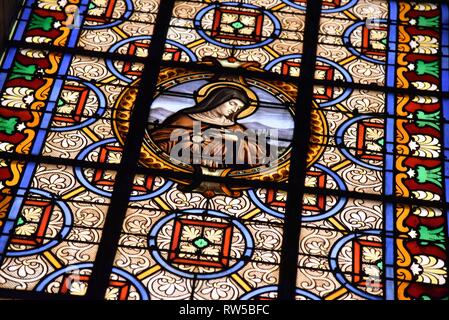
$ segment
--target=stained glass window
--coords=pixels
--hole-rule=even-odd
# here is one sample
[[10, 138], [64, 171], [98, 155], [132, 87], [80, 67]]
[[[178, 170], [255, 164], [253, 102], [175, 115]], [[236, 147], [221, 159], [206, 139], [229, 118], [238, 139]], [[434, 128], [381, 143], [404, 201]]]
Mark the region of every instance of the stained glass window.
[[364, 0], [24, 0], [0, 59], [0, 297], [132, 300], [418, 300], [447, 299], [449, 167], [449, 6], [439, 1]]

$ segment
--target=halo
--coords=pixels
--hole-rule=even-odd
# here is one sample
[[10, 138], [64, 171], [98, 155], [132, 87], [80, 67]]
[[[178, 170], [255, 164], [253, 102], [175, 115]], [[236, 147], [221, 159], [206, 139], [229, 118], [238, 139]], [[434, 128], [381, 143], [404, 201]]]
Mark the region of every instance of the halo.
[[219, 82], [215, 83], [211, 83], [202, 87], [198, 92], [195, 98], [198, 103], [204, 100], [207, 95], [211, 92], [219, 88], [232, 87], [236, 87], [243, 90], [247, 95], [250, 101], [249, 106], [238, 115], [237, 118], [238, 119], [246, 118], [255, 113], [258, 107], [258, 98], [256, 94], [252, 90], [245, 86], [239, 83], [231, 82]]

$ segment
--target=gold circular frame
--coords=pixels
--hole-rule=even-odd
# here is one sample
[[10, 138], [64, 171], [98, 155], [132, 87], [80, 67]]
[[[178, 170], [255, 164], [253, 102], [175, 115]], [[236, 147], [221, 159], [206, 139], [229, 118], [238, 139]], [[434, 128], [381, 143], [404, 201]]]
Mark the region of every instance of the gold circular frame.
[[[277, 166], [270, 167], [262, 166], [241, 170], [227, 168], [220, 173], [221, 177], [228, 176], [234, 178], [253, 180], [282, 182], [288, 180], [289, 172], [291, 146], [279, 157]], [[154, 143], [148, 133], [146, 132], [140, 153], [139, 163], [145, 167], [154, 169], [169, 170], [185, 173], [194, 173], [193, 166], [181, 163], [174, 163], [167, 154]], [[131, 112], [136, 100], [138, 90], [135, 88], [141, 80], [137, 80], [120, 95], [113, 113], [113, 129], [119, 141], [123, 146], [128, 129]], [[325, 116], [314, 100], [311, 115], [311, 127], [312, 133], [310, 141], [307, 159], [308, 167], [312, 166], [321, 156], [325, 149], [328, 129]], [[256, 112], [258, 105], [258, 97], [254, 92], [240, 83], [232, 83], [222, 81], [206, 85], [199, 90], [195, 98], [197, 102], [202, 101], [209, 92], [220, 87], [232, 85], [246, 91], [251, 101], [250, 106], [237, 117], [240, 119], [245, 118]], [[160, 73], [159, 86], [165, 89], [172, 83], [176, 85], [182, 83], [181, 78], [190, 80], [195, 76], [199, 76], [199, 79], [211, 79], [213, 74], [202, 72], [192, 72], [182, 69], [167, 68]], [[272, 83], [258, 78], [257, 82], [262, 86], [269, 87], [281, 94], [293, 103], [295, 94], [297, 90], [293, 85], [285, 83]], [[190, 184], [190, 181], [176, 181], [181, 184]], [[296, 111], [289, 107], [290, 112], [294, 115]], [[157, 97], [162, 93], [158, 92]]]

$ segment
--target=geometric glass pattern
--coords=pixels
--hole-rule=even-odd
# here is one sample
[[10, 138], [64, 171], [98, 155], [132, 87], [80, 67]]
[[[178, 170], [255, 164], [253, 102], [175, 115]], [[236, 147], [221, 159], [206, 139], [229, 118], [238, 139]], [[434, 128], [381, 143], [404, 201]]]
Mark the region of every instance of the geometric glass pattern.
[[[164, 0], [25, 0], [0, 57], [0, 293], [1, 297], [132, 300], [435, 300], [448, 299], [449, 103], [449, 5], [441, 1], [369, 0], [254, 0], [250, 1]], [[253, 139], [239, 140], [242, 133], [259, 130], [272, 133], [266, 143], [275, 154], [270, 163]], [[187, 140], [171, 138], [180, 129]]]

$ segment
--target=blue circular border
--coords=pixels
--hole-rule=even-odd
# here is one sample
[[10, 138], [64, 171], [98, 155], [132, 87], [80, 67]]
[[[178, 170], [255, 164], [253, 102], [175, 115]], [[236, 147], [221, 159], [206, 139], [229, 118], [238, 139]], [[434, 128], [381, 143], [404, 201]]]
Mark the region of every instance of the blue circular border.
[[[154, 259], [163, 267], [167, 270], [179, 276], [191, 279], [195, 279], [206, 280], [224, 277], [237, 271], [243, 267], [246, 263], [246, 261], [239, 261], [230, 268], [219, 272], [207, 274], [187, 273], [189, 272], [182, 271], [168, 264], [164, 258], [162, 257], [157, 249], [151, 249], [151, 253]], [[249, 258], [252, 256], [254, 248], [254, 242], [251, 235], [245, 226], [241, 222], [230, 216], [220, 212], [207, 210], [207, 214], [211, 216], [230, 219], [232, 224], [242, 232], [246, 242], [246, 248], [242, 258]], [[158, 233], [165, 224], [174, 218], [179, 216], [191, 214], [204, 215], [205, 210], [199, 209], [188, 209], [190, 210], [185, 210], [178, 213], [173, 213], [165, 217], [157, 222], [150, 231], [148, 242], [149, 247], [157, 247], [156, 239]]]
[[[384, 65], [387, 61], [383, 61], [368, 57], [368, 56], [364, 55], [353, 46], [351, 42], [350, 38], [352, 34], [357, 28], [361, 26], [366, 25], [366, 21], [362, 21], [353, 24], [346, 30], [343, 36], [343, 38], [344, 44], [349, 51], [356, 56], [360, 57], [362, 59], [372, 63]], [[376, 19], [374, 20], [380, 23], [386, 23], [388, 22], [384, 19]]]
[[[258, 288], [241, 296], [238, 300], [246, 301], [265, 293], [278, 292], [278, 286], [266, 286], [264, 287]], [[304, 296], [310, 299], [311, 300], [320, 300], [322, 299], [318, 296], [308, 291], [297, 288], [294, 294]]]
[[349, 281], [341, 271], [338, 265], [338, 254], [344, 245], [350, 241], [361, 236], [376, 235], [381, 235], [381, 230], [364, 230], [363, 232], [352, 234], [347, 235], [339, 239], [333, 246], [331, 250], [329, 258], [330, 268], [336, 278], [341, 284], [352, 292], [363, 297], [367, 299], [374, 300], [382, 300], [382, 297], [372, 295], [361, 290], [356, 287], [351, 283]]
[[342, 124], [338, 129], [335, 136], [336, 145], [345, 157], [357, 164], [365, 168], [378, 171], [384, 170], [381, 166], [372, 165], [361, 160], [357, 158], [353, 155], [349, 151], [345, 146], [343, 137], [349, 127], [358, 121], [366, 119], [377, 118], [376, 116], [366, 115], [361, 115], [363, 116], [356, 117], [349, 120]]
[[[115, 53], [117, 49], [126, 44], [130, 42], [142, 40], [151, 40], [153, 36], [136, 36], [134, 37], [128, 38], [120, 41], [116, 43], [110, 48], [108, 52]], [[118, 79], [131, 84], [134, 80], [121, 74], [114, 65], [115, 60], [107, 59], [106, 64], [110, 72], [115, 75]], [[166, 40], [166, 44], [169, 44], [178, 48], [182, 50], [191, 60], [191, 62], [197, 62], [197, 59], [194, 53], [190, 49], [183, 45], [175, 41], [171, 40]]]
[[247, 191], [248, 195], [254, 204], [260, 209], [269, 214], [278, 218], [284, 219], [285, 218], [285, 214], [279, 212], [275, 210], [274, 210], [263, 203], [261, 201], [256, 194], [254, 190], [255, 189], [251, 189]]
[[47, 285], [53, 280], [67, 272], [85, 268], [93, 268], [93, 263], [81, 263], [79, 264], [75, 264], [64, 267], [55, 271], [54, 272], [49, 274], [38, 283], [35, 290], [39, 292], [40, 292], [44, 291]]
[[[58, 277], [68, 272], [81, 269], [92, 269], [95, 265], [92, 263], [80, 263], [78, 264], [70, 265], [57, 270], [54, 272], [49, 274], [43, 279], [39, 282], [35, 290], [41, 292], [45, 290], [49, 283]], [[122, 277], [131, 282], [131, 283], [137, 290], [140, 295], [142, 300], [149, 300], [149, 296], [145, 287], [132, 275], [124, 270], [113, 267], [112, 272]]]
[[[358, 1], [359, 0], [351, 0], [350, 2], [345, 5], [344, 6], [332, 9], [322, 9], [322, 12], [325, 13], [334, 13], [343, 11], [348, 9], [355, 5]], [[307, 9], [306, 6], [303, 6], [295, 3], [289, 0], [280, 0], [283, 2], [294, 8], [305, 11]]]
[[[281, 32], [281, 25], [278, 19], [270, 12], [261, 7], [249, 4], [245, 4], [233, 2], [224, 2], [220, 3], [216, 3], [208, 6], [199, 11], [194, 20], [194, 26], [196, 30], [201, 37], [205, 39], [209, 42], [220, 47], [230, 49], [237, 49], [241, 50], [248, 49], [252, 49], [264, 46], [274, 41], [276, 36], [277, 38]], [[270, 18], [274, 24], [275, 28], [271, 36], [264, 40], [258, 43], [250, 45], [245, 45], [235, 46], [223, 43], [216, 40], [211, 37], [203, 30], [201, 25], [201, 21], [205, 14], [211, 10], [222, 6], [227, 6], [248, 8], [258, 10]]]
[[[348, 198], [346, 197], [340, 197], [337, 202], [330, 210], [318, 215], [310, 216], [301, 216], [301, 220], [305, 222], [312, 222], [317, 221], [328, 218], [336, 214], [346, 205]], [[340, 191], [347, 191], [346, 185], [339, 175], [330, 169], [320, 164], [316, 164], [313, 166], [326, 173], [334, 179], [339, 187]]]
[[[300, 220], [307, 222], [312, 222], [321, 220], [332, 216], [336, 214], [346, 205], [348, 197], [340, 197], [336, 204], [329, 210], [321, 214], [312, 216], [302, 216]], [[265, 212], [276, 217], [284, 219], [285, 215], [281, 213], [270, 208], [260, 201], [253, 189], [247, 191], [250, 198], [254, 204]], [[332, 170], [320, 164], [315, 164], [314, 167], [326, 173], [332, 177], [336, 182], [338, 186], [341, 191], [346, 191], [347, 189], [346, 185], [342, 179]]]
[[59, 200], [55, 200], [56, 196], [46, 191], [31, 188], [28, 193], [31, 194], [36, 194], [45, 197], [45, 198], [54, 200], [56, 204], [62, 211], [64, 219], [63, 226], [58, 235], [59, 239], [54, 239], [43, 245], [34, 249], [29, 249], [21, 251], [8, 251], [5, 256], [12, 257], [18, 257], [27, 256], [43, 252], [61, 243], [64, 238], [68, 235], [72, 227], [73, 220], [71, 211], [65, 202]]
[[119, 25], [131, 17], [134, 11], [134, 6], [132, 1], [130, 0], [125, 0], [126, 8], [126, 10], [123, 16], [124, 17], [122, 17], [118, 19], [114, 19], [114, 21], [106, 24], [93, 26], [89, 26], [83, 25], [82, 29], [90, 30], [94, 30], [110, 28], [114, 27]]
[[124, 278], [132, 283], [132, 284], [137, 290], [140, 295], [141, 300], [149, 300], [149, 294], [148, 294], [146, 289], [142, 284], [142, 283], [137, 280], [133, 275], [126, 271], [115, 267], [111, 269], [113, 274], [114, 273]]
[[[337, 63], [333, 61], [321, 57], [317, 57], [317, 61], [327, 64], [333, 67], [341, 73], [347, 83], [352, 83], [353, 80], [349, 72]], [[282, 56], [273, 60], [268, 64], [264, 68], [264, 70], [269, 71], [276, 65], [281, 62], [288, 60], [295, 59], [302, 59], [302, 54], [291, 54], [289, 55]], [[320, 107], [327, 107], [332, 106], [343, 101], [347, 98], [352, 94], [353, 90], [352, 88], [348, 87], [340, 96], [335, 99], [325, 102], [319, 104]]]
[[[112, 197], [112, 193], [103, 190], [91, 184], [86, 178], [81, 167], [76, 167], [74, 170], [77, 178], [84, 187], [93, 192], [102, 196], [107, 197]], [[153, 192], [144, 195], [134, 196], [130, 196], [130, 201], [138, 201], [147, 200], [155, 197], [160, 195], [170, 189], [174, 184], [172, 181], [167, 181], [165, 185]], [[85, 157], [96, 148], [106, 144], [118, 142], [115, 138], [110, 138], [92, 144], [79, 153], [76, 160], [84, 160]]]
[[[97, 111], [95, 113], [96, 116], [99, 117], [103, 116], [105, 112], [107, 103], [104, 95], [99, 88], [92, 84], [88, 82], [83, 81], [77, 77], [69, 76], [68, 75], [67, 80], [79, 82], [92, 90], [98, 98], [99, 100]], [[90, 118], [80, 123], [75, 125], [71, 125], [64, 127], [51, 127], [49, 131], [58, 132], [64, 132], [69, 131], [78, 130], [94, 123], [99, 120], [95, 118], [88, 117]]]

